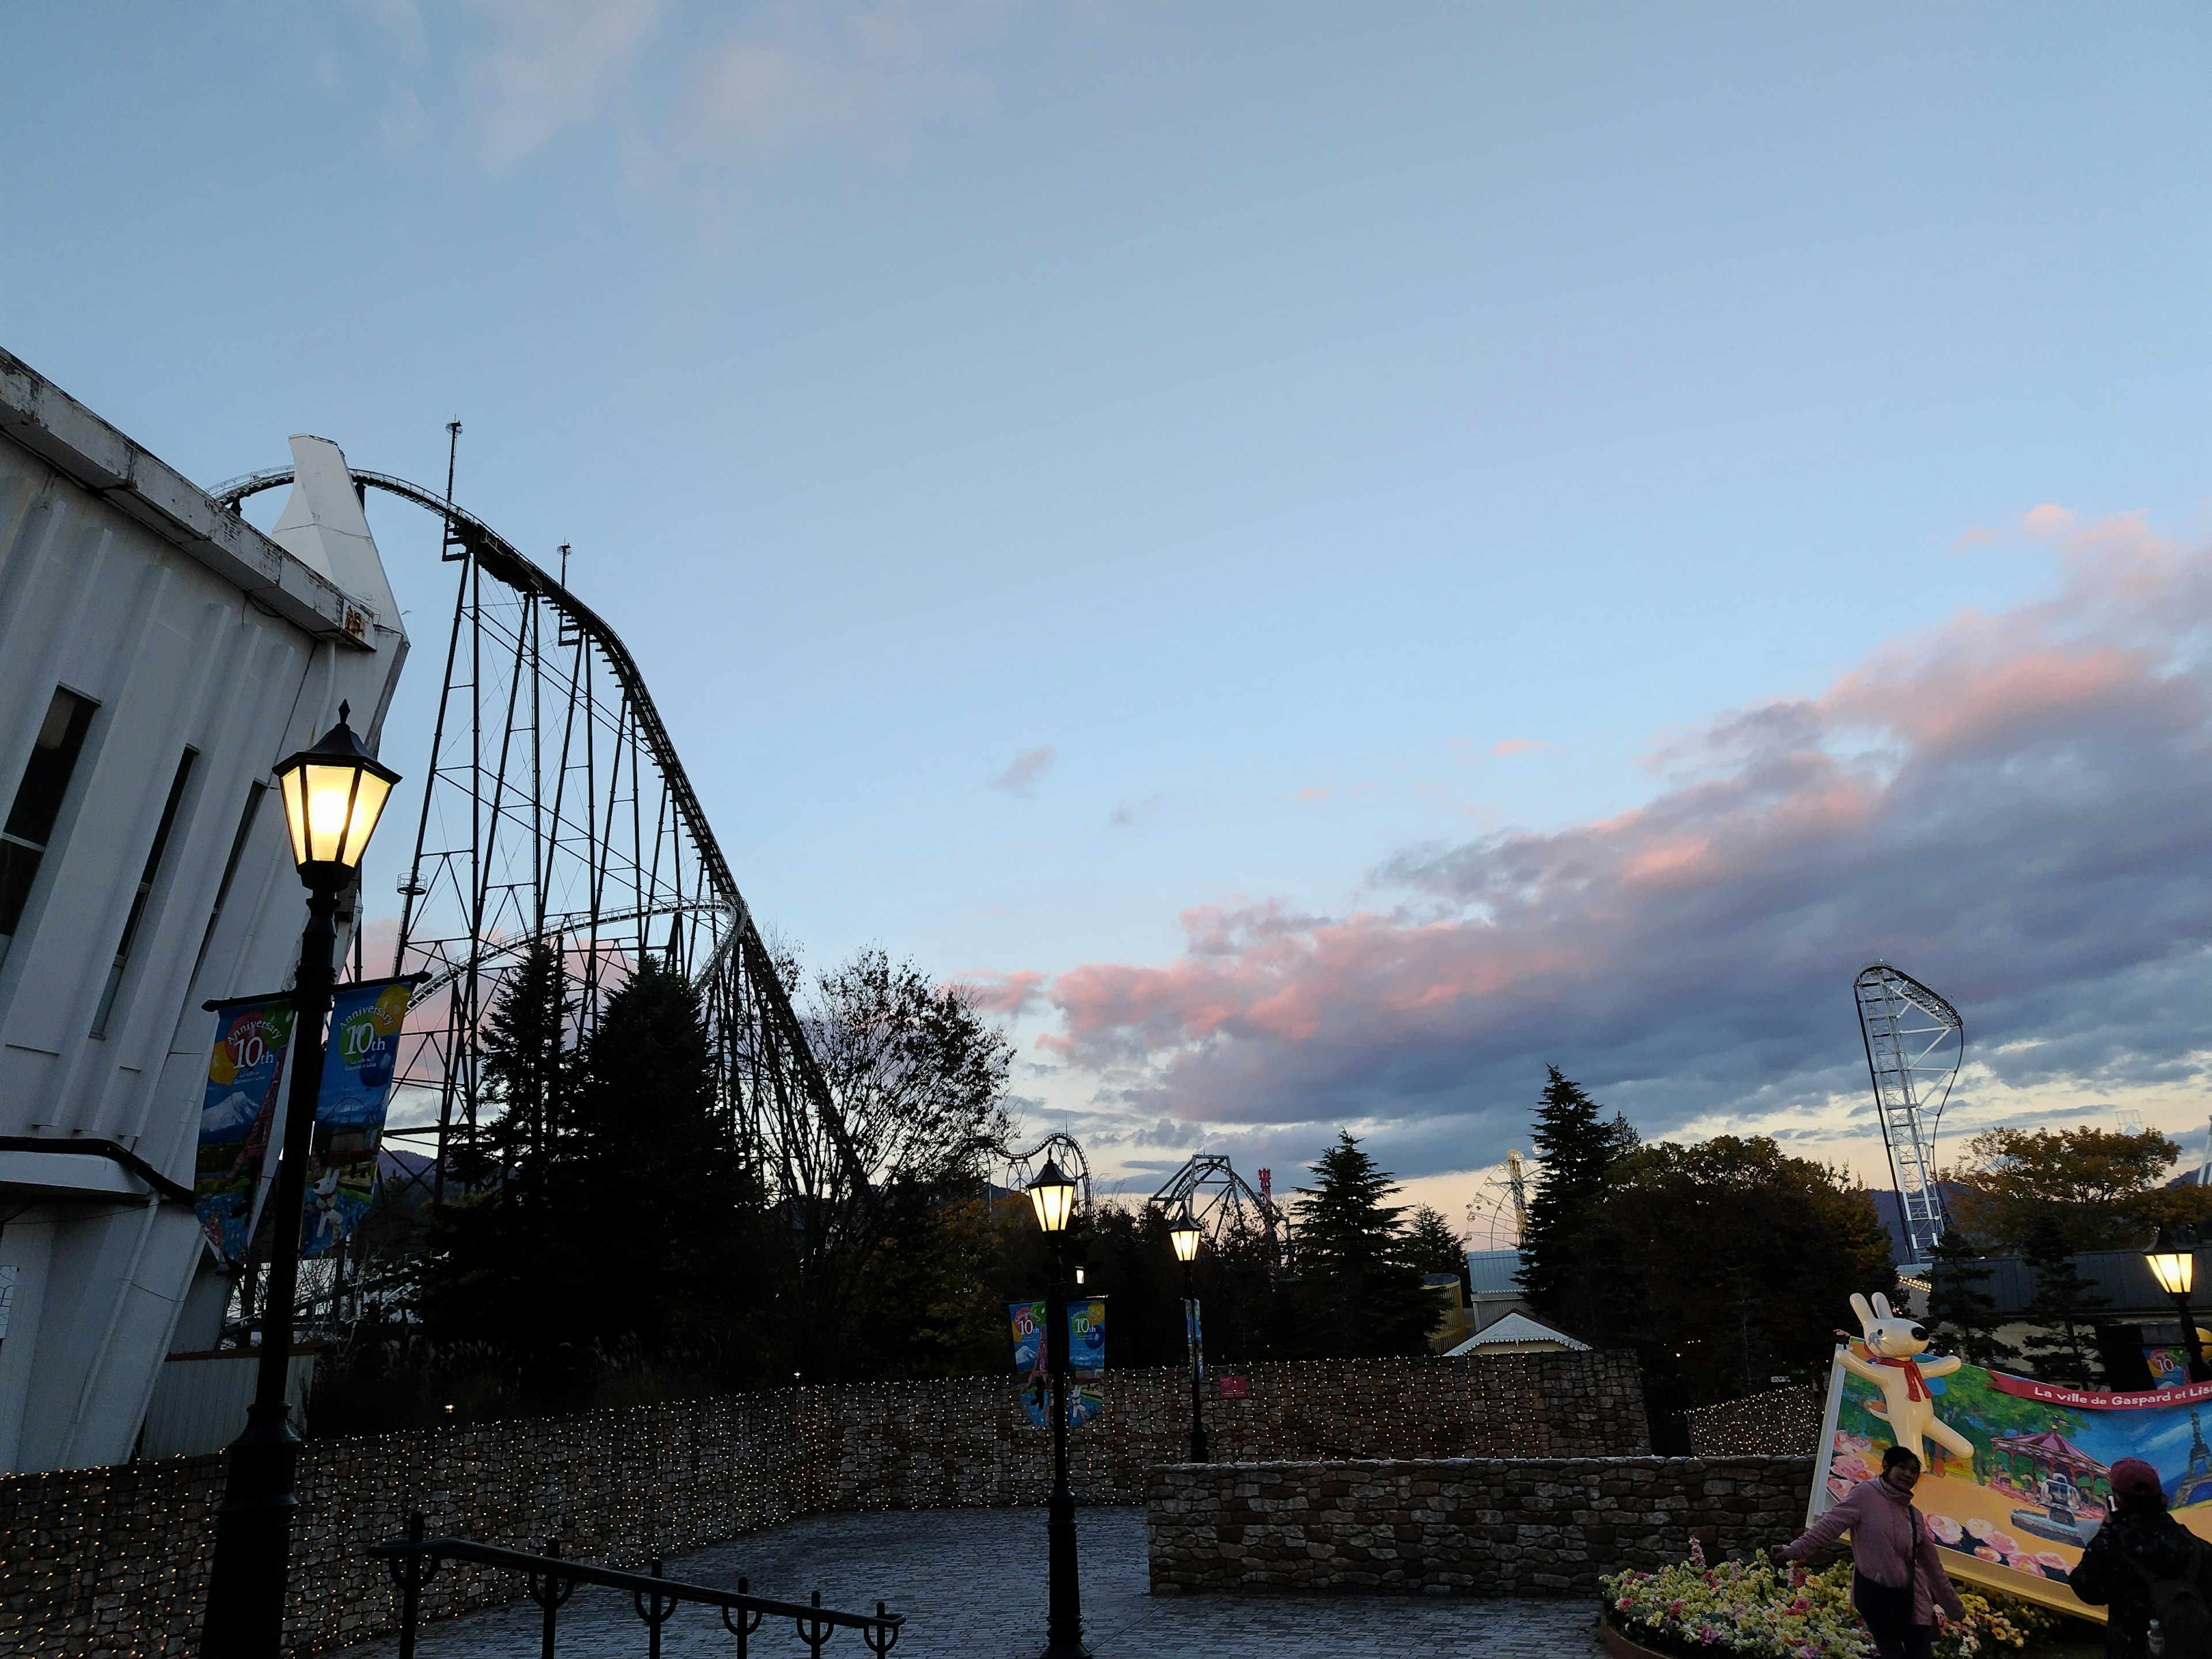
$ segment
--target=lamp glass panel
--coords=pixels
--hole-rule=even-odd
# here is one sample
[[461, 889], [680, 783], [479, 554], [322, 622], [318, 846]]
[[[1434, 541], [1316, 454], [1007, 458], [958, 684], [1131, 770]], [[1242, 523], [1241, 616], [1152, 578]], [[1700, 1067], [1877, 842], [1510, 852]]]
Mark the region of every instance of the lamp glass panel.
[[1073, 1182], [1054, 1182], [1032, 1185], [1029, 1191], [1042, 1230], [1048, 1233], [1058, 1233], [1066, 1228], [1076, 1188]]
[[374, 833], [392, 786], [389, 781], [365, 769], [360, 773], [358, 787], [354, 798], [345, 844], [340, 857], [348, 866], [357, 866]]
[[1202, 1231], [1194, 1224], [1178, 1224], [1171, 1230], [1170, 1236], [1176, 1258], [1182, 1262], [1191, 1262], [1196, 1255], [1202, 1236]]
[[307, 812], [306, 804], [305, 781], [301, 769], [295, 769], [280, 777], [280, 789], [296, 864], [306, 864], [309, 856], [307, 836]]
[[358, 769], [350, 764], [308, 763], [302, 767], [307, 818], [307, 842], [310, 861], [338, 862], [345, 845]]
[[2147, 1254], [2146, 1260], [2162, 1290], [2168, 1295], [2186, 1296], [2193, 1287], [2194, 1253], [2161, 1253]]

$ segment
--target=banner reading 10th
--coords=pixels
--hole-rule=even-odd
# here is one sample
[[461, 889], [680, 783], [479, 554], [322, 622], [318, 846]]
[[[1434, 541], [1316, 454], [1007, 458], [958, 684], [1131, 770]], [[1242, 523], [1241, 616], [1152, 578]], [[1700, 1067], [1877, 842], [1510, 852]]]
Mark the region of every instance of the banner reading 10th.
[[[1105, 1297], [1097, 1297], [1068, 1304], [1070, 1372], [1067, 1395], [1068, 1426], [1078, 1427], [1103, 1413], [1103, 1338]], [[1042, 1428], [1049, 1424], [1050, 1382], [1044, 1339], [1048, 1303], [1040, 1299], [1009, 1304], [1019, 1394], [1033, 1425]]]

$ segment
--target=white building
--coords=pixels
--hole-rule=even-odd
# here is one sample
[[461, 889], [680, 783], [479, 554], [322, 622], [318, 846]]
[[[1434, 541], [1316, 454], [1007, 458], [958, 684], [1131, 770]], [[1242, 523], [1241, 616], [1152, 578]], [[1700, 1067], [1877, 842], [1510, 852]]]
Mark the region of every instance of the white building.
[[274, 537], [264, 536], [12, 356], [0, 350], [0, 1471], [34, 1471], [128, 1459], [190, 1293], [201, 1347], [212, 1344], [228, 1281], [214, 1273], [189, 1202], [212, 1021], [203, 1001], [289, 986], [306, 906], [270, 781], [274, 763], [324, 732], [345, 700], [372, 749], [407, 650], [398, 614], [341, 453], [325, 440], [292, 440], [298, 482]]

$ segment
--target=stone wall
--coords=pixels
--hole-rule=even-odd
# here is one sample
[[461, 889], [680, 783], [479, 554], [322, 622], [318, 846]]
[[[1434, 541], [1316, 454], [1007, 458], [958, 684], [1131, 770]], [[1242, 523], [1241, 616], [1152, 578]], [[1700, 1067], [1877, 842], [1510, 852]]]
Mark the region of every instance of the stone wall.
[[[432, 1532], [534, 1549], [557, 1535], [563, 1553], [624, 1567], [810, 1513], [854, 1509], [1041, 1504], [1048, 1479], [1048, 1437], [1030, 1425], [1008, 1377], [791, 1389], [562, 1418], [522, 1419], [403, 1435], [309, 1443], [302, 1460], [289, 1634], [296, 1652], [337, 1647], [391, 1629], [392, 1595], [367, 1545], [396, 1535], [418, 1510]], [[1250, 1398], [1207, 1402], [1212, 1450], [1218, 1458], [1600, 1455], [1649, 1450], [1637, 1367], [1626, 1352], [1246, 1367]], [[0, 1480], [0, 1656], [193, 1654], [222, 1460], [207, 1456]], [[1148, 1469], [1186, 1455], [1188, 1383], [1180, 1370], [1109, 1372], [1107, 1414], [1071, 1437], [1071, 1480], [1084, 1503], [1144, 1502]], [[513, 1578], [448, 1566], [426, 1594], [426, 1616], [443, 1616], [519, 1595]]]
[[1712, 1552], [1743, 1553], [1802, 1530], [1814, 1466], [1810, 1457], [1662, 1458], [1640, 1456], [1177, 1465], [1152, 1470], [1146, 1497], [1150, 1567], [1153, 1592], [1246, 1591], [1462, 1593], [1501, 1595], [1593, 1594], [1601, 1574], [1682, 1559], [1693, 1535]]

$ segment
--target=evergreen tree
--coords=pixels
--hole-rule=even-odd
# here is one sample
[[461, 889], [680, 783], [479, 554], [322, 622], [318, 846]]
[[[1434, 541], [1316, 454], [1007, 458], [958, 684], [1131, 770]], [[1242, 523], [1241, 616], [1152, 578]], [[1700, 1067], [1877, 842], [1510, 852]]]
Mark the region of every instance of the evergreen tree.
[[1328, 1358], [1421, 1354], [1443, 1311], [1422, 1282], [1421, 1270], [1406, 1260], [1398, 1224], [1403, 1209], [1384, 1202], [1395, 1190], [1390, 1174], [1380, 1169], [1348, 1132], [1340, 1130], [1340, 1140], [1310, 1166], [1316, 1185], [1298, 1189], [1297, 1243], [1305, 1311], [1304, 1346]]
[[482, 1084], [500, 1110], [489, 1138], [510, 1182], [544, 1167], [562, 1128], [574, 1057], [567, 1045], [575, 1012], [561, 952], [544, 941], [533, 941], [501, 988], [480, 1043]]
[[417, 1272], [421, 1310], [427, 1327], [444, 1341], [489, 1342], [510, 1357], [537, 1360], [548, 1334], [562, 1324], [562, 1285], [570, 1273], [562, 1254], [573, 1247], [573, 1230], [558, 1216], [549, 1195], [556, 1182], [553, 1130], [574, 1069], [574, 1057], [564, 1046], [574, 1010], [559, 951], [534, 941], [499, 989], [486, 1022], [480, 1079], [493, 1112], [479, 1140], [449, 1160], [448, 1175], [463, 1190], [427, 1214], [428, 1252]]
[[2023, 1343], [2034, 1374], [2042, 1380], [2076, 1385], [2086, 1384], [2101, 1376], [2093, 1314], [2111, 1305], [2090, 1281], [2079, 1273], [2058, 1218], [2047, 1211], [2030, 1225], [2024, 1255], [2035, 1278], [2035, 1293], [2025, 1316], [2036, 1328]]
[[1612, 1298], [1607, 1291], [1619, 1269], [1618, 1252], [1606, 1238], [1602, 1207], [1615, 1168], [1638, 1144], [1634, 1131], [1618, 1113], [1608, 1122], [1584, 1091], [1553, 1065], [1536, 1112], [1533, 1137], [1541, 1177], [1528, 1207], [1522, 1243], [1521, 1286], [1535, 1310], [1594, 1336], [1603, 1332]]
[[574, 1109], [578, 1157], [563, 1161], [562, 1207], [591, 1244], [571, 1286], [576, 1330], [605, 1346], [629, 1341], [647, 1353], [713, 1349], [730, 1331], [732, 1302], [761, 1285], [760, 1266], [741, 1261], [760, 1204], [742, 1169], [732, 1128], [717, 1098], [710, 1037], [699, 994], [678, 970], [648, 957], [608, 1000], [586, 1043]]
[[1415, 1207], [1404, 1235], [1403, 1255], [1406, 1261], [1425, 1274], [1451, 1273], [1461, 1280], [1462, 1297], [1469, 1294], [1465, 1241], [1454, 1231], [1446, 1218], [1434, 1208], [1425, 1205]]
[[1982, 1288], [1992, 1273], [1972, 1242], [1962, 1230], [1948, 1227], [1932, 1254], [1928, 1321], [1937, 1338], [1970, 1364], [1998, 1369], [2017, 1361], [2016, 1351], [1998, 1339], [1995, 1298]]

